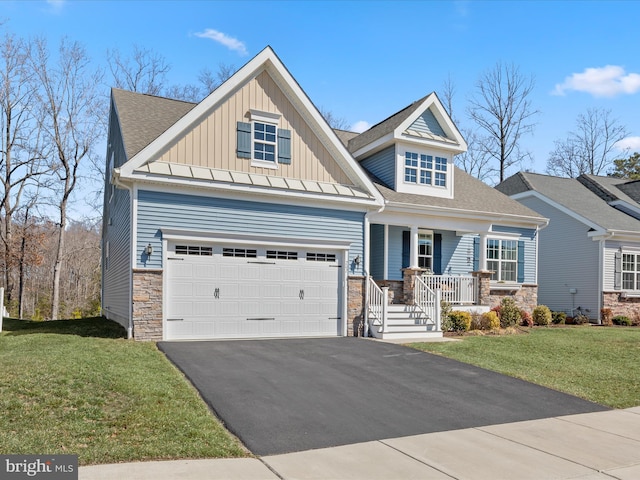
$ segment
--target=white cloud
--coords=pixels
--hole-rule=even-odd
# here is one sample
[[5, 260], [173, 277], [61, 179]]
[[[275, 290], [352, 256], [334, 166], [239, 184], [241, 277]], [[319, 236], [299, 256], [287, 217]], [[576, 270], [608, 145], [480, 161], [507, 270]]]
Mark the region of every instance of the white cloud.
[[358, 133], [361, 133], [367, 130], [371, 127], [371, 124], [366, 121], [362, 120], [357, 122], [351, 126], [351, 130]]
[[64, 6], [66, 2], [66, 0], [46, 0], [47, 5], [51, 6], [51, 10], [53, 13], [57, 13], [61, 11]]
[[195, 33], [195, 36], [202, 38], [207, 38], [219, 43], [233, 51], [235, 51], [242, 55], [247, 55], [248, 52], [244, 43], [239, 40], [229, 36], [223, 33], [213, 29], [206, 29], [202, 32]]
[[628, 137], [623, 139], [619, 141], [614, 145], [618, 150], [625, 151], [640, 151], [640, 136], [634, 136], [632, 137]]
[[613, 97], [622, 94], [633, 94], [640, 91], [640, 74], [634, 73], [626, 73], [622, 66], [608, 65], [604, 67], [592, 68], [587, 68], [581, 73], [575, 73], [565, 79], [562, 84], [556, 84], [555, 88], [551, 93], [555, 95], [565, 95], [567, 91], [579, 91], [588, 93], [596, 97]]

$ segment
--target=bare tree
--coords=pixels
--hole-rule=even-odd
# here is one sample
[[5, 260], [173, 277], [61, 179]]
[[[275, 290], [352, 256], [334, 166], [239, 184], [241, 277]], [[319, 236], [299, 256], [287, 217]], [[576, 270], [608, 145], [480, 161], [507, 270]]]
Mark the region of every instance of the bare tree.
[[576, 121], [576, 129], [570, 133], [566, 139], [556, 141], [554, 150], [550, 154], [547, 164], [547, 172], [554, 175], [569, 177], [576, 177], [584, 173], [596, 175], [604, 174], [612, 166], [614, 146], [619, 141], [625, 138], [628, 134], [627, 129], [611, 116], [611, 111], [601, 108], [592, 108], [579, 115]]
[[170, 69], [170, 65], [168, 64], [163, 56], [150, 50], [134, 45], [133, 52], [130, 57], [125, 57], [116, 49], [107, 51], [107, 57], [110, 71], [113, 77], [114, 87], [152, 95], [161, 95], [165, 88], [166, 75]]
[[218, 69], [214, 74], [209, 68], [205, 68], [199, 72], [198, 79], [204, 90], [203, 98], [209, 94], [233, 75], [237, 70], [235, 66], [230, 64], [218, 63]]
[[99, 138], [101, 123], [97, 113], [102, 111], [100, 107], [101, 98], [96, 87], [101, 81], [100, 73], [93, 70], [86, 52], [80, 44], [62, 39], [56, 59], [52, 61], [46, 42], [42, 39], [38, 39], [31, 59], [33, 70], [41, 83], [40, 100], [42, 111], [42, 126], [48, 141], [54, 146], [55, 153], [51, 161], [53, 171], [57, 179], [55, 190], [59, 220], [58, 225], [58, 239], [53, 272], [53, 280], [51, 306], [51, 319], [58, 318], [59, 309], [60, 277], [67, 224], [67, 210], [80, 176], [81, 163], [85, 158], [90, 157]]
[[533, 120], [538, 111], [532, 108], [529, 97], [535, 85], [533, 77], [526, 77], [522, 75], [518, 67], [512, 64], [497, 63], [494, 68], [482, 74], [476, 84], [476, 94], [471, 98], [468, 113], [470, 117], [486, 135], [481, 137], [479, 148], [498, 162], [499, 182], [504, 180], [506, 170], [511, 166], [521, 163], [525, 158], [530, 158], [530, 154], [521, 150], [520, 141], [523, 136], [532, 132], [535, 126]]
[[344, 130], [348, 130], [350, 126], [349, 122], [343, 117], [339, 117], [329, 110], [328, 110], [320, 106], [319, 110], [322, 116], [332, 129]]
[[12, 305], [17, 263], [16, 245], [13, 239], [13, 217], [22, 206], [22, 200], [25, 193], [39, 181], [39, 177], [46, 172], [41, 132], [33, 107], [37, 88], [32, 71], [28, 68], [27, 61], [30, 46], [20, 39], [11, 34], [7, 34], [0, 44], [0, 127], [2, 131], [0, 157], [0, 184], [3, 190], [0, 199], [0, 205], [4, 214], [1, 233], [3, 252], [4, 280], [8, 305]]

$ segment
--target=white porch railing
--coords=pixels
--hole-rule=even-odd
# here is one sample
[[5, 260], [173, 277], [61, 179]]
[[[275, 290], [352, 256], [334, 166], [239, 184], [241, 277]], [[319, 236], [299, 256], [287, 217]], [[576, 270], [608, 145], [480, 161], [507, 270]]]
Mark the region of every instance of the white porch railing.
[[414, 302], [422, 311], [427, 319], [427, 322], [432, 322], [435, 326], [435, 331], [441, 331], [441, 324], [440, 317], [441, 311], [441, 293], [439, 289], [432, 289], [424, 282], [424, 277], [416, 276], [415, 278], [414, 293]]
[[434, 290], [441, 290], [442, 300], [452, 305], [465, 305], [463, 304], [473, 305], [477, 303], [477, 281], [476, 277], [440, 275], [424, 275], [420, 277], [429, 289]]
[[368, 319], [370, 323], [381, 326], [381, 332], [385, 334], [387, 323], [387, 316], [389, 300], [389, 288], [387, 287], [380, 288], [376, 283], [372, 277], [368, 277], [367, 288], [368, 289], [367, 294], [368, 301], [367, 310]]

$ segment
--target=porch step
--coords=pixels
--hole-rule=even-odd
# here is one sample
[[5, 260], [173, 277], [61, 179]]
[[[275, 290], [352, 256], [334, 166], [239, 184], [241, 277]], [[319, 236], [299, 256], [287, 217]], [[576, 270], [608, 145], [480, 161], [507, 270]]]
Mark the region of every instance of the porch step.
[[435, 330], [435, 325], [419, 308], [413, 305], [408, 305], [392, 304], [387, 307], [387, 327], [386, 332], [381, 332], [381, 325], [371, 325], [370, 331], [374, 337], [382, 339], [394, 339], [409, 338], [413, 339], [428, 338], [437, 338], [442, 337], [442, 332]]

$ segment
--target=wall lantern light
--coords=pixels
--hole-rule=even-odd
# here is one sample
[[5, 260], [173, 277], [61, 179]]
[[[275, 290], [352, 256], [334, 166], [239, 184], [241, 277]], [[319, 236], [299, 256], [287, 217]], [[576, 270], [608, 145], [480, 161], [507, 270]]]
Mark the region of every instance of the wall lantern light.
[[149, 243], [145, 248], [145, 252], [149, 257], [153, 252], [153, 246]]

